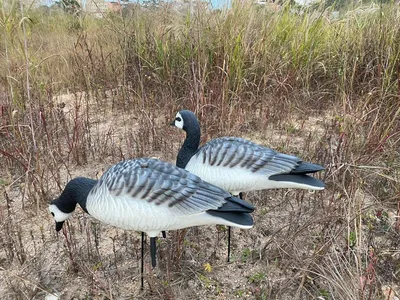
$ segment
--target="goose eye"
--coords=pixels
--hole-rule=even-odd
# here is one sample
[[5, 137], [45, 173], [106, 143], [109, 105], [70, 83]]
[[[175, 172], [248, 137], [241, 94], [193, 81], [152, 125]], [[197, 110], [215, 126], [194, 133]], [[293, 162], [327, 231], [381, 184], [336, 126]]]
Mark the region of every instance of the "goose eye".
[[180, 122], [181, 120], [181, 118], [180, 117], [176, 117], [176, 121]]
[[51, 214], [54, 218], [55, 216], [55, 215], [52, 211]]

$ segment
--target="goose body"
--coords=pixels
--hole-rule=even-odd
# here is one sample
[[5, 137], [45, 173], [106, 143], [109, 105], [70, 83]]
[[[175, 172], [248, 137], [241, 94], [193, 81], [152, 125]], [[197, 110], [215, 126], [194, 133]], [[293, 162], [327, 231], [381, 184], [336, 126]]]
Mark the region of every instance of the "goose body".
[[253, 211], [254, 207], [246, 202], [236, 198], [220, 188], [206, 182], [187, 171], [160, 160], [145, 158], [120, 162], [112, 167], [97, 181], [86, 178], [75, 178], [69, 182], [60, 197], [50, 203], [49, 210], [54, 216], [59, 231], [64, 221], [71, 216], [77, 203], [90, 215], [104, 223], [128, 230], [143, 231], [151, 237], [156, 237], [162, 230], [173, 230], [202, 225], [215, 224], [227, 225], [247, 229], [252, 227], [253, 221], [249, 213]]
[[196, 151], [184, 168], [192, 173], [197, 175], [204, 180], [231, 192], [234, 196], [242, 192], [258, 190], [280, 188], [294, 188], [320, 190], [324, 189], [324, 184], [320, 181], [312, 177], [305, 174], [322, 170], [322, 166], [304, 162], [294, 156], [283, 154], [241, 138], [233, 137], [223, 137], [212, 140]]
[[186, 131], [186, 139], [178, 154], [176, 165], [187, 170], [205, 180], [228, 191], [234, 195], [244, 192], [267, 189], [280, 188], [294, 188], [316, 190], [324, 190], [324, 183], [307, 174], [324, 170], [322, 166], [306, 162], [295, 156], [284, 154], [242, 138], [234, 137], [225, 137], [214, 139], [199, 147], [200, 141], [200, 125], [192, 111], [184, 110], [177, 113], [173, 125]]

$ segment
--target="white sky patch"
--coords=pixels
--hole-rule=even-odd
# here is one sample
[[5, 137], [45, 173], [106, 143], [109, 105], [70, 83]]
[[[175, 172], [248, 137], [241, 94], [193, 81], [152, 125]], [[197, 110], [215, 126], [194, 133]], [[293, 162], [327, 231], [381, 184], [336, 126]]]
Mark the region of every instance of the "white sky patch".
[[295, 0], [295, 2], [301, 5], [306, 5], [311, 4], [317, 1], [315, 0]]

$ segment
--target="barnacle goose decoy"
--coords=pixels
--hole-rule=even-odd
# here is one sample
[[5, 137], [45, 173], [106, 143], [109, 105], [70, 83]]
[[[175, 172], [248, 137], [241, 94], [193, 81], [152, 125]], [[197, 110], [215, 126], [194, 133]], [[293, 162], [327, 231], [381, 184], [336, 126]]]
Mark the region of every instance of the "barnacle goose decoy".
[[163, 161], [149, 158], [143, 158], [119, 162], [106, 171], [98, 181], [89, 178], [79, 177], [69, 181], [61, 195], [50, 203], [49, 209], [56, 222], [56, 231], [61, 231], [64, 222], [72, 215], [77, 203], [84, 211], [102, 222], [127, 230], [142, 231], [141, 285], [143, 288], [143, 261], [144, 231], [150, 238], [150, 247], [152, 266], [156, 267], [156, 237], [161, 231], [181, 229], [194, 226], [219, 224], [248, 229], [253, 226], [253, 218], [248, 214], [254, 211], [254, 207], [250, 204], [207, 182], [185, 170]]
[[[186, 138], [177, 156], [176, 165], [189, 171], [206, 181], [218, 186], [234, 195], [238, 195], [242, 198], [241, 192], [278, 188], [294, 188], [316, 190], [324, 190], [324, 182], [308, 175], [325, 169], [321, 165], [305, 162], [295, 156], [280, 153], [242, 138], [234, 137], [224, 137], [213, 139], [199, 148], [201, 134], [199, 121], [193, 112], [188, 110], [181, 110], [176, 115], [175, 120], [170, 124], [186, 131]], [[228, 262], [230, 254], [230, 227], [228, 227]]]

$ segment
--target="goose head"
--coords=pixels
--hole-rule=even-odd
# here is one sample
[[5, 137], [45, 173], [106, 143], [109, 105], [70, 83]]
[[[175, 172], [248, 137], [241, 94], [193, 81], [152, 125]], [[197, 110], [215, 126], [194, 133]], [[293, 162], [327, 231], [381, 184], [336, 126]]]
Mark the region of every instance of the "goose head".
[[87, 214], [88, 213], [86, 209], [86, 200], [89, 193], [97, 181], [88, 178], [78, 177], [68, 182], [65, 188], [59, 197], [49, 203], [49, 208], [48, 208], [55, 221], [56, 225], [56, 230], [57, 232], [61, 230], [65, 221], [72, 215], [75, 209], [77, 202]]
[[66, 213], [61, 210], [57, 205], [57, 200], [59, 199], [56, 199], [51, 202], [49, 206], [49, 210], [53, 217], [55, 221], [56, 225], [56, 230], [57, 232], [61, 230], [65, 221], [66, 220], [72, 215], [72, 211], [71, 213]]
[[192, 111], [186, 110], [182, 110], [178, 112], [177, 112], [176, 116], [174, 120], [170, 125], [175, 126], [187, 132], [193, 129], [199, 130], [200, 128], [199, 122], [196, 116]]

